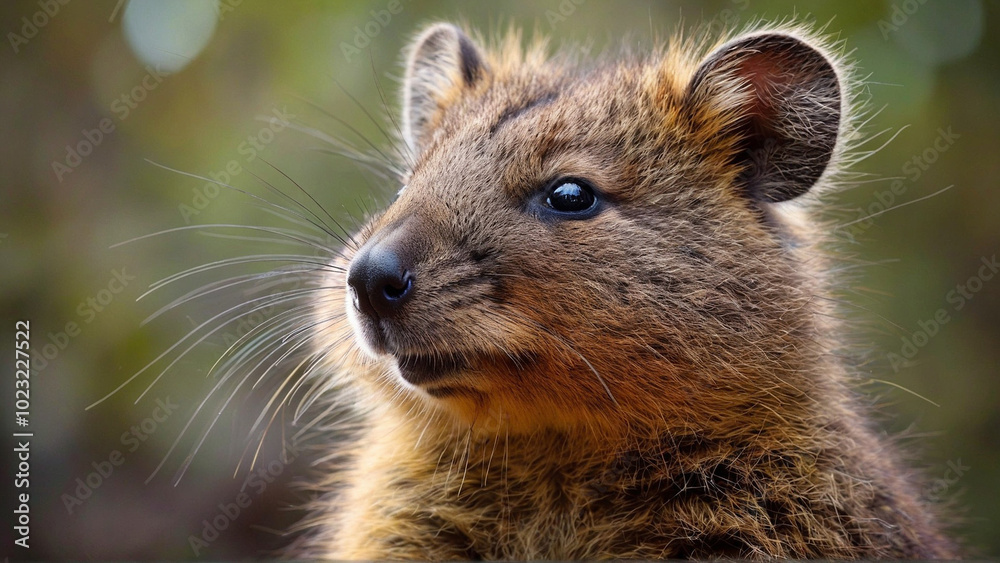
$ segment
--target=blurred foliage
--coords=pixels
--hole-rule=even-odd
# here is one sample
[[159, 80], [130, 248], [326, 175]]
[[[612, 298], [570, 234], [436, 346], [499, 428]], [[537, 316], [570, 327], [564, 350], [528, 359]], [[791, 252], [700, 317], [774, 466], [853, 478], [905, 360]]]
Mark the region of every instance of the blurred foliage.
[[[12, 343], [14, 319], [31, 319], [35, 349], [58, 350], [34, 379], [33, 558], [193, 559], [188, 539], [238, 494], [247, 466], [236, 467], [247, 441], [245, 420], [227, 413], [176, 488], [171, 477], [194, 442], [190, 434], [169, 457], [166, 452], [213, 383], [204, 376], [224, 342], [215, 337], [175, 366], [139, 402], [135, 401], [162, 368], [151, 369], [108, 401], [89, 411], [84, 408], [135, 374], [210, 314], [193, 306], [141, 326], [141, 321], [184, 291], [137, 299], [151, 283], [185, 268], [234, 255], [282, 251], [281, 247], [184, 231], [112, 248], [115, 243], [188, 224], [229, 223], [275, 225], [277, 220], [242, 195], [153, 165], [147, 160], [197, 175], [228, 174], [234, 187], [266, 194], [256, 175], [293, 190], [269, 164], [283, 171], [345, 221], [383, 203], [398, 187], [342, 159], [313, 150], [316, 139], [289, 126], [273, 133], [275, 111], [298, 124], [387, 147], [381, 127], [391, 127], [377, 85], [386, 91], [388, 109], [395, 113], [401, 49], [419, 26], [439, 19], [460, 20], [488, 33], [510, 22], [551, 35], [554, 44], [593, 44], [597, 50], [628, 40], [643, 49], [681, 26], [707, 22], [724, 25], [797, 16], [822, 24], [844, 41], [865, 77], [873, 111], [866, 130], [880, 134], [867, 149], [897, 137], [856, 168], [875, 177], [838, 196], [844, 223], [880, 209], [873, 202], [898, 206], [954, 184], [950, 191], [859, 224], [843, 252], [870, 263], [848, 289], [859, 316], [873, 321], [861, 338], [871, 350], [867, 391], [885, 405], [890, 433], [912, 427], [910, 444], [945, 498], [951, 498], [964, 519], [957, 529], [982, 554], [998, 557], [1000, 398], [1000, 281], [984, 280], [959, 309], [954, 296], [998, 250], [1000, 150], [1000, 73], [996, 2], [963, 1], [807, 2], [748, 0], [697, 2], [558, 0], [476, 3], [455, 1], [283, 2], [222, 1], [218, 22], [184, 21], [184, 8], [175, 9], [175, 20], [144, 20], [138, 6], [124, 8], [117, 1], [56, 3], [31, 0], [0, 3], [0, 21], [9, 43], [0, 48], [0, 161], [4, 166], [0, 198], [0, 333]], [[258, 529], [285, 529], [298, 515], [283, 509], [299, 501], [284, 483], [303, 469], [299, 459], [199, 555], [213, 560], [256, 556], [285, 542]], [[113, 449], [125, 449], [121, 435], [153, 414], [157, 397], [180, 405], [71, 515], [63, 502]], [[904, 339], [914, 342], [915, 356], [900, 364], [887, 355], [906, 352]], [[68, 150], [86, 141], [92, 146], [76, 165]], [[258, 396], [229, 411], [259, 412]], [[926, 327], [941, 308], [949, 319], [932, 330]], [[260, 453], [261, 461], [277, 459], [273, 442]], [[151, 62], [158, 60], [178, 71], [159, 74]], [[3, 366], [13, 364], [11, 346], [2, 347]], [[147, 484], [143, 483], [166, 455], [164, 469]], [[58, 14], [42, 17], [37, 13], [58, 4]], [[6, 413], [13, 385], [3, 384]], [[177, 24], [192, 34], [165, 33]], [[57, 175], [53, 162], [70, 167]]]

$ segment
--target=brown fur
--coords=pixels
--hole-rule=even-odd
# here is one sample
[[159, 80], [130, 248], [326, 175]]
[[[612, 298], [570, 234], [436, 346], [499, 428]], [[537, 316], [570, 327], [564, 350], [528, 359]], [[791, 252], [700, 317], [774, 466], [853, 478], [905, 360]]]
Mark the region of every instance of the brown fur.
[[[833, 184], [852, 135], [851, 73], [827, 43], [799, 28], [762, 29], [708, 49], [680, 40], [651, 55], [586, 66], [565, 55], [547, 58], [542, 43], [522, 51], [515, 33], [487, 52], [451, 25], [437, 25], [420, 35], [409, 54], [403, 127], [409, 164], [401, 196], [360, 234], [359, 244], [391, 240], [416, 260], [416, 292], [401, 317], [381, 325], [385, 342], [376, 347], [346, 296], [344, 273], [330, 273], [318, 314], [323, 319], [350, 317], [320, 334], [321, 353], [339, 405], [351, 405], [358, 422], [330, 472], [302, 555], [339, 559], [539, 559], [727, 557], [772, 558], [943, 558], [956, 556], [912, 479], [868, 422], [834, 352], [839, 344], [824, 271], [808, 227], [810, 197]], [[556, 177], [586, 178], [604, 194], [608, 206], [591, 219], [554, 221], [533, 214], [524, 202]], [[389, 353], [463, 362], [462, 373], [419, 388], [401, 380]], [[770, 204], [812, 189], [795, 203]]]

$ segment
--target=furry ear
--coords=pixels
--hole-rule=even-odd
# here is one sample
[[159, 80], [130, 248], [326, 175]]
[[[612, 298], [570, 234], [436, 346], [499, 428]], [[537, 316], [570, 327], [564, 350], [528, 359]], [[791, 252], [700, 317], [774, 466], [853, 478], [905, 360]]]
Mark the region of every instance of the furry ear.
[[739, 181], [751, 196], [762, 202], [779, 202], [794, 198], [808, 191], [819, 178], [832, 158], [836, 145], [841, 119], [842, 94], [836, 69], [822, 52], [794, 35], [777, 32], [765, 32], [737, 38], [723, 45], [706, 57], [695, 73], [688, 87], [686, 97], [694, 104], [712, 103], [733, 108], [737, 118], [733, 124], [733, 133], [740, 139], [736, 163], [745, 167]]
[[403, 130], [404, 140], [414, 154], [418, 155], [441, 113], [459, 97], [464, 90], [472, 87], [485, 76], [487, 71], [484, 59], [478, 47], [457, 27], [451, 24], [439, 23], [431, 26], [419, 35], [409, 50], [403, 92]]

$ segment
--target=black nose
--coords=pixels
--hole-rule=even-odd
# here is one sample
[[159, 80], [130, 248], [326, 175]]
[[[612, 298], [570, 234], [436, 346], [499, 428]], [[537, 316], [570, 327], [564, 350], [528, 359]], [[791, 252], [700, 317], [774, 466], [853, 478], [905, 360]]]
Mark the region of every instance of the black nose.
[[353, 260], [348, 273], [348, 283], [354, 295], [355, 305], [362, 313], [375, 318], [390, 318], [396, 315], [413, 292], [415, 277], [406, 267], [399, 253], [388, 244], [377, 244], [363, 249]]

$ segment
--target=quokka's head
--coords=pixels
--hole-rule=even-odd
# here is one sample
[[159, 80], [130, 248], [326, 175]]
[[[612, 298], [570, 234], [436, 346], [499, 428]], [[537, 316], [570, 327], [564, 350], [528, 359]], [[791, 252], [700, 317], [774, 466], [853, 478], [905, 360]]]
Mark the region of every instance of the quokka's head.
[[377, 390], [374, 401], [416, 403], [466, 424], [503, 424], [512, 432], [551, 428], [705, 428], [747, 423], [745, 415], [805, 401], [809, 383], [800, 376], [818, 335], [813, 283], [789, 248], [793, 244], [775, 208], [812, 190], [840, 151], [844, 103], [838, 63], [806, 33], [790, 29], [753, 31], [704, 50], [680, 41], [649, 55], [581, 65], [570, 54], [547, 59], [541, 44], [521, 51], [516, 33], [488, 51], [455, 26], [437, 23], [420, 34], [408, 52], [401, 127], [409, 166], [397, 199], [365, 228], [342, 273], [329, 281], [344, 292], [333, 309], [345, 308], [351, 330], [343, 372]]

